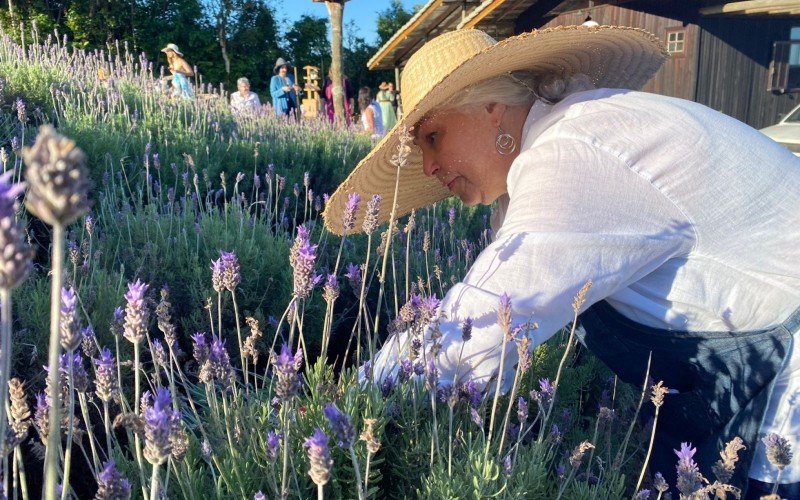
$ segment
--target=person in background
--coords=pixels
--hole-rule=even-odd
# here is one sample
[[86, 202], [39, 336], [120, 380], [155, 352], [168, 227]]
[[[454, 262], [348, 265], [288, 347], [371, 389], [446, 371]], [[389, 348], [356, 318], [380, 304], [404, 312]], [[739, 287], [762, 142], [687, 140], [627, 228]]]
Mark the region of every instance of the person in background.
[[273, 69], [276, 74], [272, 78], [270, 84], [270, 90], [273, 106], [277, 115], [282, 116], [293, 116], [299, 119], [298, 102], [298, 92], [302, 90], [295, 82], [293, 76], [290, 71], [292, 65], [282, 58], [278, 58]]
[[191, 87], [189, 79], [195, 75], [194, 71], [191, 66], [187, 63], [177, 45], [173, 43], [169, 43], [160, 51], [166, 54], [171, 74], [165, 78], [172, 81], [172, 98], [194, 99], [194, 93]]
[[396, 99], [392, 83], [382, 82], [379, 87], [379, 91], [377, 94], [376, 99], [380, 106], [382, 115], [383, 127], [384, 131], [388, 131], [393, 128], [397, 121], [395, 110], [395, 105]]
[[231, 94], [230, 101], [231, 108], [234, 113], [251, 112], [258, 112], [261, 108], [261, 104], [258, 95], [250, 90], [250, 82], [246, 77], [242, 77], [237, 80], [237, 92]]
[[365, 132], [371, 135], [371, 137], [376, 138], [383, 136], [385, 131], [383, 127], [383, 123], [381, 106], [373, 99], [370, 87], [363, 87], [359, 91], [358, 102], [361, 115], [361, 122]]
[[[333, 98], [333, 86], [331, 73], [330, 70], [325, 80], [324, 91], [325, 107], [325, 111], [330, 123], [334, 123], [335, 117], [335, 112]], [[353, 90], [348, 78], [344, 75], [342, 83], [344, 94], [344, 108], [345, 122], [348, 127], [351, 123], [351, 119], [353, 112]]]

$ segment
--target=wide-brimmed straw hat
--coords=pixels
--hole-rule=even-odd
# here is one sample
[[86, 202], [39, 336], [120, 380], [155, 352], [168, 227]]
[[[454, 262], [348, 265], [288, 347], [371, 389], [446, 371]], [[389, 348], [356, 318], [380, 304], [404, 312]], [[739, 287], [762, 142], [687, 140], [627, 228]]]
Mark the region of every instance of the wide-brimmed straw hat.
[[168, 43], [165, 47], [160, 50], [165, 53], [170, 50], [176, 53], [178, 56], [183, 57], [183, 54], [175, 43]]
[[[391, 157], [396, 154], [399, 141], [398, 131], [415, 125], [428, 113], [443, 105], [457, 93], [470, 86], [512, 71], [530, 71], [534, 73], [568, 75], [581, 73], [588, 76], [596, 87], [639, 89], [657, 72], [669, 55], [657, 36], [640, 29], [609, 26], [563, 26], [529, 32], [497, 42], [481, 30], [458, 30], [438, 36], [421, 47], [409, 60], [403, 72], [401, 83], [404, 116], [356, 167], [331, 197], [323, 214], [326, 227], [335, 234], [343, 234], [342, 216], [350, 194], [357, 193], [366, 201], [377, 193], [383, 200], [379, 222], [386, 222], [390, 216], [395, 184], [396, 168], [391, 162]], [[427, 178], [422, 169], [422, 153], [413, 143], [406, 165], [400, 172], [396, 217], [400, 217], [415, 209], [448, 198], [452, 194], [434, 178]], [[357, 213], [356, 231], [361, 231], [365, 201]]]

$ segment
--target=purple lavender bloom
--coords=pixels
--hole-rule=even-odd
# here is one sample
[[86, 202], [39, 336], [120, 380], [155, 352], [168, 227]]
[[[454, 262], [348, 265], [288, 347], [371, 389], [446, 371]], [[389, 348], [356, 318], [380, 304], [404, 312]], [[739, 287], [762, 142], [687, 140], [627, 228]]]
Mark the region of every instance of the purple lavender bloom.
[[511, 455], [509, 454], [504, 458], [503, 463], [503, 470], [504, 474], [509, 475], [511, 474], [512, 470], [512, 466]]
[[264, 495], [262, 491], [258, 491], [254, 496], [253, 500], [266, 500], [266, 496]]
[[268, 457], [271, 463], [275, 464], [279, 455], [281, 438], [274, 431], [270, 431], [267, 435], [267, 451]]
[[170, 408], [171, 402], [171, 396], [168, 389], [164, 388], [158, 388], [152, 406], [144, 411], [145, 431], [145, 441], [144, 456], [151, 464], [156, 465], [164, 463], [170, 456], [172, 449], [172, 444], [170, 440], [172, 412]]
[[388, 397], [391, 393], [395, 387], [394, 378], [389, 374], [383, 381], [381, 385], [381, 392], [384, 398]]
[[303, 182], [304, 187], [308, 188], [310, 185], [310, 174], [307, 170], [305, 173], [304, 171]]
[[366, 234], [370, 234], [377, 229], [381, 202], [381, 196], [376, 194], [368, 201], [362, 225], [362, 229]]
[[299, 197], [300, 191], [299, 186], [296, 182], [293, 186], [293, 193], [296, 198]]
[[400, 364], [399, 377], [400, 382], [404, 382], [410, 379], [413, 372], [413, 367], [412, 363], [410, 359], [407, 358], [402, 360]]
[[676, 467], [677, 471], [677, 487], [682, 494], [688, 497], [698, 490], [702, 488], [702, 477], [698, 467], [693, 458], [697, 448], [691, 448], [691, 443], [681, 443], [681, 450], [673, 450], [679, 459]]
[[448, 215], [448, 223], [451, 228], [453, 228], [455, 223], [456, 211], [455, 207], [451, 207], [449, 210]]
[[563, 479], [566, 473], [566, 469], [565, 465], [561, 464], [559, 464], [556, 468], [556, 474], [559, 479]]
[[325, 485], [330, 478], [333, 462], [330, 456], [328, 445], [328, 438], [322, 430], [317, 428], [312, 436], [306, 439], [303, 445], [307, 450], [310, 463], [309, 474], [316, 485]]
[[199, 332], [192, 336], [193, 344], [193, 356], [196, 362], [201, 365], [207, 360], [210, 353], [210, 351], [205, 337], [205, 333]]
[[437, 369], [433, 358], [428, 359], [426, 374], [426, 388], [430, 391], [436, 391], [438, 384], [438, 377], [439, 373]]
[[471, 408], [478, 408], [482, 400], [483, 396], [477, 385], [473, 379], [470, 379], [462, 385], [460, 392], [461, 396], [465, 399]]
[[527, 421], [529, 411], [527, 401], [524, 397], [520, 396], [518, 399], [518, 407], [517, 412], [518, 418], [520, 423], [523, 423]]
[[317, 246], [306, 243], [298, 249], [293, 267], [294, 271], [293, 277], [294, 281], [294, 293], [296, 297], [305, 299], [309, 297], [318, 279], [315, 279], [313, 275], [316, 258], [316, 252]]
[[505, 293], [501, 295], [499, 305], [497, 316], [498, 320], [498, 324], [502, 327], [504, 331], [508, 332], [510, 331], [511, 315], [511, 300], [509, 296]]
[[426, 323], [432, 320], [436, 315], [439, 306], [441, 302], [435, 295], [431, 295], [421, 301], [419, 308], [419, 317], [420, 321]]
[[94, 500], [126, 500], [131, 498], [131, 487], [129, 482], [116, 468], [114, 460], [109, 460], [104, 465], [104, 469], [98, 474], [98, 490]]
[[348, 201], [345, 208], [342, 221], [344, 230], [345, 233], [355, 228], [356, 216], [361, 199], [359, 193], [351, 193], [348, 198]]
[[273, 351], [269, 359], [274, 368], [275, 373], [278, 378], [275, 388], [275, 392], [281, 401], [286, 401], [295, 396], [300, 388], [300, 381], [298, 376], [298, 372], [303, 363], [302, 350], [298, 348], [297, 353], [293, 356], [288, 345], [284, 344], [281, 349], [280, 355], [276, 355]]
[[60, 338], [60, 342], [63, 348], [67, 351], [73, 351], [79, 347], [82, 339], [76, 311], [77, 298], [73, 288], [62, 288], [61, 293]]
[[76, 391], [80, 393], [84, 393], [88, 391], [89, 383], [89, 378], [83, 363], [83, 358], [80, 352], [76, 352], [71, 355], [68, 353], [62, 354], [59, 359], [59, 371], [65, 375], [68, 375], [71, 362], [73, 381], [73, 385]]
[[224, 388], [228, 388], [233, 380], [234, 375], [229, 356], [225, 347], [224, 342], [220, 337], [214, 336], [212, 340], [208, 361], [214, 378], [221, 383]]
[[793, 456], [789, 442], [783, 437], [776, 433], [768, 433], [762, 440], [762, 441], [766, 447], [766, 454], [769, 462], [781, 471], [790, 464]]
[[648, 500], [650, 497], [651, 492], [647, 489], [642, 489], [634, 496], [634, 500]]
[[216, 260], [212, 260], [212, 265], [210, 269], [212, 270], [212, 286], [215, 291], [219, 294], [224, 288], [223, 281], [223, 277], [225, 270], [225, 266], [223, 262], [222, 258]]
[[338, 297], [340, 293], [337, 277], [333, 274], [328, 274], [325, 284], [323, 288], [323, 297], [327, 303], [333, 303]]
[[349, 416], [339, 410], [335, 403], [330, 403], [325, 406], [323, 412], [331, 426], [335, 440], [340, 447], [344, 449], [348, 449], [352, 446], [356, 436], [356, 432]]
[[118, 394], [117, 373], [115, 369], [115, 359], [111, 352], [108, 348], [104, 348], [100, 353], [100, 357], [94, 360], [96, 368], [95, 372], [96, 376], [95, 384], [96, 388], [96, 393], [103, 402], [108, 402]]
[[221, 286], [231, 292], [233, 292], [241, 280], [240, 265], [237, 257], [234, 252], [230, 252], [220, 251], [221, 257], [220, 259], [222, 267]]
[[556, 424], [552, 424], [551, 429], [550, 435], [554, 442], [558, 443], [562, 440], [562, 435], [559, 428]]
[[145, 338], [147, 329], [147, 324], [149, 317], [149, 312], [145, 306], [144, 295], [150, 286], [138, 280], [134, 283], [128, 283], [128, 292], [124, 295], [127, 302], [125, 311], [124, 332], [124, 337], [134, 344], [140, 343]]
[[470, 408], [470, 415], [472, 422], [480, 428], [483, 429], [484, 424], [484, 420], [483, 418], [478, 412], [476, 408]]
[[152, 344], [152, 350], [151, 354], [154, 362], [157, 364], [165, 367], [167, 364], [167, 355], [162, 343], [159, 339], [153, 339]]
[[362, 278], [361, 274], [361, 270], [359, 266], [350, 262], [347, 267], [347, 272], [345, 275], [354, 293], [358, 295], [360, 292], [361, 282]]

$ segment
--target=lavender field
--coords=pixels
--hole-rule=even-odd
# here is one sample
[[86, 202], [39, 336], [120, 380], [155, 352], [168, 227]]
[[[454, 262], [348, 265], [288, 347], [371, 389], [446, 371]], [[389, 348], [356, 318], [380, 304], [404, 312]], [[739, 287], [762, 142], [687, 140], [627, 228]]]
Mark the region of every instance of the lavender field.
[[[352, 198], [341, 238], [325, 231], [320, 217], [328, 195], [372, 145], [355, 130], [337, 130], [322, 122], [287, 123], [271, 114], [232, 116], [220, 89], [198, 81], [203, 98], [175, 103], [163, 97], [152, 62], [119, 46], [91, 53], [69, 50], [65, 39], [33, 32], [24, 48], [4, 35], [0, 42], [0, 244], [0, 290], [2, 337], [0, 348], [0, 434], [3, 438], [0, 498], [190, 498], [602, 498], [739, 498], [739, 490], [728, 485], [742, 442], [731, 441], [715, 464], [695, 464], [691, 442], [676, 451], [677, 484], [668, 485], [659, 472], [646, 469], [665, 389], [659, 381], [644, 380], [638, 388], [621, 383], [579, 344], [570, 326], [533, 351], [527, 347], [535, 328], [503, 323], [514, 303], [507, 296], [497, 303], [498, 321], [506, 330], [504, 350], [517, 349], [520, 358], [511, 392], [502, 395], [498, 385], [440, 379], [428, 343], [434, 343], [439, 301], [491, 240], [487, 207], [469, 209], [450, 199], [378, 228], [369, 216], [356, 228], [354, 211], [391, 211], [392, 200]], [[373, 381], [369, 363], [390, 333], [409, 330], [418, 343], [393, 376]], [[765, 437], [772, 462], [786, 467], [792, 456], [781, 436]], [[574, 302], [576, 318], [590, 281]], [[637, 421], [641, 412], [655, 414], [646, 426]], [[469, 342], [470, 324], [463, 325], [463, 337]]]

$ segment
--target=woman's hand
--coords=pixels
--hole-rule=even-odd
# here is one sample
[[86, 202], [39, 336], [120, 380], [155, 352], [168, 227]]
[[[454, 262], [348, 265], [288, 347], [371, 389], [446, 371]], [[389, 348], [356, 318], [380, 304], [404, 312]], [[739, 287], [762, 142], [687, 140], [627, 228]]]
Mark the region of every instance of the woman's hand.
[[285, 92], [290, 92], [292, 90], [290, 86], [286, 85], [287, 86], [283, 86], [282, 89]]

